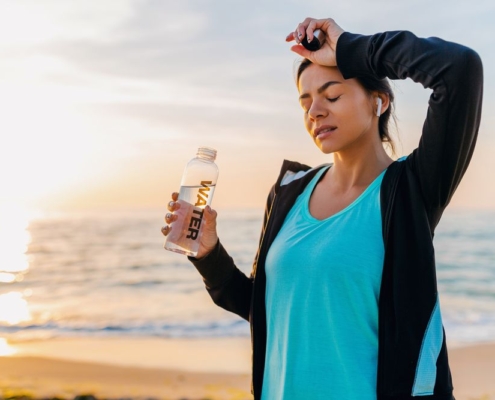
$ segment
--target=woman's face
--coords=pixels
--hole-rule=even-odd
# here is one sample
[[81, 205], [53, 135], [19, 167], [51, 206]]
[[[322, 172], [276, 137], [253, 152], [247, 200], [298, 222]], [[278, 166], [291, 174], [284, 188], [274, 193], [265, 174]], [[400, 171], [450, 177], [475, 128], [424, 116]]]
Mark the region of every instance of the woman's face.
[[326, 154], [349, 149], [353, 146], [361, 146], [366, 140], [379, 139], [378, 130], [378, 120], [376, 116], [376, 98], [369, 95], [355, 79], [344, 79], [337, 67], [326, 67], [311, 63], [301, 74], [298, 85], [300, 103], [304, 111], [304, 120], [306, 128], [321, 151]]

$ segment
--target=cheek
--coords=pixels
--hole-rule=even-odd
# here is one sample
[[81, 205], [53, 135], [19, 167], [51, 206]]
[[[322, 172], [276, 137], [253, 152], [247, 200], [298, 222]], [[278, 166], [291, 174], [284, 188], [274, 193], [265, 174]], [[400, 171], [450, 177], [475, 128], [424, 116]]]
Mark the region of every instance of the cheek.
[[309, 118], [307, 113], [305, 111], [304, 116], [304, 123], [305, 127], [309, 134], [310, 133], [311, 133], [312, 124]]
[[340, 115], [343, 121], [349, 124], [349, 126], [361, 126], [364, 124], [369, 124], [372, 119], [372, 111], [369, 102], [365, 99], [359, 99], [359, 98], [346, 104], [342, 104], [343, 107], [339, 110], [341, 111]]

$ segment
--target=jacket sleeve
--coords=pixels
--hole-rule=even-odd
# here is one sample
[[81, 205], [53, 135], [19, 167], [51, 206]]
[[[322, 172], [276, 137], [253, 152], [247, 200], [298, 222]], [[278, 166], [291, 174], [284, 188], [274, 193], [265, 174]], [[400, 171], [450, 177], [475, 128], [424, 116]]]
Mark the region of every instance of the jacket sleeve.
[[433, 91], [430, 97], [428, 110], [419, 144], [406, 160], [406, 166], [412, 169], [419, 183], [432, 228], [436, 226], [444, 209], [448, 205], [468, 166], [475, 147], [481, 115], [483, 84], [483, 73], [481, 60], [476, 52], [466, 47], [437, 38], [419, 38], [407, 31], [379, 33], [371, 36], [358, 35], [345, 32], [340, 36], [337, 45], [337, 61], [338, 67], [345, 79], [361, 76], [372, 75], [379, 78], [402, 79], [410, 78]]
[[[206, 288], [214, 303], [226, 310], [234, 313], [249, 321], [252, 291], [255, 272], [259, 252], [259, 248], [252, 271], [249, 277], [237, 268], [232, 257], [231, 258], [219, 240], [215, 248], [206, 256], [200, 259], [189, 257], [188, 258], [193, 264], [202, 276]], [[262, 231], [260, 237], [260, 244], [261, 244], [269, 213], [269, 207], [273, 194], [273, 187], [268, 198], [264, 216]]]

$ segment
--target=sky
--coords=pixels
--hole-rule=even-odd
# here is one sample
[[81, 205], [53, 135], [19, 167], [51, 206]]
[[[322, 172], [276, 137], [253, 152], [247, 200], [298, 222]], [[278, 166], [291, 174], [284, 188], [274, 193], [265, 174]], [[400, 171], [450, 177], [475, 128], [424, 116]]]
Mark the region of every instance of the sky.
[[[81, 0], [0, 0], [0, 205], [18, 205], [43, 209], [100, 209], [165, 207], [172, 191], [178, 190], [183, 168], [201, 145], [216, 148], [220, 174], [213, 202], [214, 207], [262, 207], [284, 159], [294, 160], [311, 165], [332, 162], [332, 156], [322, 155], [305, 130], [294, 77], [294, 68], [299, 58], [284, 39], [305, 17], [332, 18], [346, 31], [364, 34], [393, 30], [409, 30], [422, 37], [435, 36], [469, 46], [481, 55], [485, 73], [483, 116], [476, 149], [470, 165], [449, 206], [457, 208], [495, 208], [495, 118], [491, 112], [495, 104], [495, 24], [495, 2], [480, 0], [473, 2], [440, 0], [435, 2], [419, 0], [409, 2], [352, 0], [337, 2], [314, 0], [290, 1], [203, 0], [199, 1]], [[394, 81], [398, 122], [397, 157], [411, 153], [419, 141], [431, 91], [411, 81]]]

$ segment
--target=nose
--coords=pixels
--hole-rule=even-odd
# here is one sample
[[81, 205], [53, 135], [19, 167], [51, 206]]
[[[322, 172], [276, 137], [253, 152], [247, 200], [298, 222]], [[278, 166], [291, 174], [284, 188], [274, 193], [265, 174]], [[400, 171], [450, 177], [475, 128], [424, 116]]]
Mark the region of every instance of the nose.
[[328, 113], [326, 109], [320, 101], [314, 100], [311, 105], [311, 106], [308, 111], [308, 116], [310, 120], [314, 121], [320, 118], [326, 117]]

